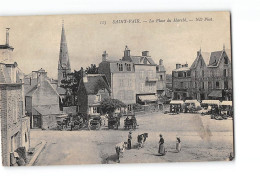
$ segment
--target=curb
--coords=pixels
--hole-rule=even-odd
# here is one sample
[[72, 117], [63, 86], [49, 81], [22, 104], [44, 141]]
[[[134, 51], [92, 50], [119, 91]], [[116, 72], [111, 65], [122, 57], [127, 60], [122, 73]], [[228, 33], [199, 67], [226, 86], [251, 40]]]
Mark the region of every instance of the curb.
[[43, 140], [41, 141], [41, 145], [34, 155], [30, 161], [27, 165], [28, 166], [33, 166], [33, 165], [40, 154], [41, 152], [45, 147], [47, 142]]

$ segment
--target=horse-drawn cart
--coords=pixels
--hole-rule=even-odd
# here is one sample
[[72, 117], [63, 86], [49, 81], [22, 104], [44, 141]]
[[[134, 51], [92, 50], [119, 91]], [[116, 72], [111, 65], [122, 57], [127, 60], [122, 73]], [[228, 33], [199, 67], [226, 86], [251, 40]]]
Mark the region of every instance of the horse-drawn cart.
[[135, 128], [139, 125], [137, 125], [137, 121], [135, 117], [135, 115], [126, 115], [125, 114], [126, 118], [124, 121], [124, 129], [137, 129]]

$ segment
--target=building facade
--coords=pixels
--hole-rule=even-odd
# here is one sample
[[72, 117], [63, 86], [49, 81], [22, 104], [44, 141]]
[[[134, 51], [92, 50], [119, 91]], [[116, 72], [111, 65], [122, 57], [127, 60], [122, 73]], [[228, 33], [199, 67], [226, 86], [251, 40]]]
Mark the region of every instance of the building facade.
[[159, 61], [159, 65], [156, 66], [156, 76], [158, 80], [157, 83], [157, 93], [158, 97], [161, 97], [166, 95], [166, 70], [163, 64], [163, 60], [161, 58]]
[[110, 89], [106, 76], [101, 74], [88, 74], [90, 75], [83, 76], [82, 80], [80, 82], [78, 90], [78, 101], [79, 113], [86, 115], [100, 115], [101, 111], [101, 101], [106, 98], [110, 97], [111, 90]]
[[121, 101], [125, 104], [127, 105], [129, 111], [131, 111], [133, 107], [133, 104], [137, 103], [136, 102], [136, 87], [135, 70], [133, 62], [121, 60], [116, 61], [108, 60], [108, 55], [105, 51], [102, 55], [102, 61], [99, 65], [98, 73], [103, 74], [106, 76], [111, 89], [111, 98], [120, 100]]
[[190, 99], [196, 99], [200, 101], [207, 99], [228, 100], [232, 100], [233, 93], [232, 92], [232, 73], [231, 52], [223, 47], [223, 50], [209, 53], [198, 51], [196, 58], [190, 68], [187, 64], [181, 65], [176, 63], [176, 69], [172, 71], [173, 93], [173, 99], [183, 99], [181, 100]]
[[122, 59], [122, 61], [126, 61], [132, 63], [134, 67], [135, 79], [135, 90], [136, 102], [140, 104], [144, 104], [153, 103], [157, 101], [158, 100], [157, 93], [157, 83], [158, 79], [157, 78], [156, 65], [152, 58], [149, 55], [149, 51], [143, 51], [141, 56], [131, 56], [130, 51], [130, 49], [126, 46], [124, 51], [124, 55]]
[[13, 48], [9, 44], [9, 33], [7, 28], [6, 39], [6, 45], [0, 45], [0, 106], [1, 128], [2, 157], [2, 162], [4, 166], [9, 166], [16, 165], [16, 160], [13, 156], [17, 156], [17, 149], [21, 147], [25, 147], [25, 151], [29, 150], [30, 144], [30, 129], [28, 125], [29, 121], [29, 118], [25, 116], [24, 103], [23, 80], [23, 74], [19, 68], [16, 62], [15, 63], [12, 56]]
[[33, 72], [37, 75], [36, 79], [31, 79], [33, 84], [28, 85], [28, 76], [27, 78], [26, 85], [28, 89], [27, 91], [26, 89], [25, 102], [25, 107], [27, 115], [31, 117], [31, 128], [51, 129], [56, 128], [57, 124], [57, 120], [56, 117], [61, 114], [59, 103], [60, 103], [60, 97], [58, 93], [52, 85], [44, 69], [42, 69]]

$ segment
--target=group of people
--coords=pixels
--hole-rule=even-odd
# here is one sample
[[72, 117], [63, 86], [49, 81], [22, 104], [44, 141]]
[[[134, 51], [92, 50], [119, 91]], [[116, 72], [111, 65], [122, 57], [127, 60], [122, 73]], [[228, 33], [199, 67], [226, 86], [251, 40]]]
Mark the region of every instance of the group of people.
[[[159, 136], [160, 137], [159, 144], [159, 148], [158, 153], [163, 156], [164, 154], [165, 156], [166, 152], [164, 145], [164, 141], [165, 142], [163, 137], [161, 133]], [[181, 142], [180, 137], [177, 137], [176, 140], [176, 152], [180, 152], [181, 150]]]
[[[166, 153], [165, 147], [164, 146], [164, 142], [165, 142], [163, 137], [161, 133], [159, 136], [160, 137], [159, 144], [159, 148], [158, 153], [161, 155], [165, 155]], [[127, 149], [131, 149], [132, 147], [132, 132], [130, 131], [128, 135], [127, 145]], [[181, 151], [181, 142], [180, 137], [177, 137], [176, 140], [176, 151], [179, 152]]]

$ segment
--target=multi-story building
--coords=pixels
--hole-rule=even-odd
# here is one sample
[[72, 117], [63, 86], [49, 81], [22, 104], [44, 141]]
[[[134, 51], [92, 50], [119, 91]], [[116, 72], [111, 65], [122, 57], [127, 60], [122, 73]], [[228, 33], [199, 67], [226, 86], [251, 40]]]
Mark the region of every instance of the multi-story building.
[[59, 104], [61, 99], [58, 93], [54, 87], [52, 85], [49, 78], [47, 76], [47, 72], [43, 69], [41, 69], [37, 71], [33, 71], [32, 75], [36, 74], [36, 78], [35, 79], [33, 75], [32, 78], [27, 76], [26, 81], [26, 86], [25, 105], [27, 114], [31, 117], [31, 128], [51, 129], [56, 128], [57, 124], [57, 120], [56, 117], [61, 114]]
[[2, 157], [2, 162], [4, 166], [9, 166], [16, 165], [16, 160], [15, 156], [20, 155], [16, 153], [19, 147], [24, 147], [26, 153], [30, 146], [30, 136], [29, 117], [25, 117], [24, 103], [23, 80], [23, 74], [19, 68], [17, 63], [13, 59], [12, 53], [14, 48], [9, 45], [9, 33], [7, 28], [6, 37], [6, 45], [0, 45], [0, 106], [1, 128]]
[[133, 64], [134, 71], [135, 75], [135, 90], [136, 102], [141, 104], [145, 104], [153, 102], [155, 102], [158, 100], [157, 95], [157, 82], [158, 80], [156, 76], [156, 65], [153, 60], [149, 55], [149, 51], [144, 51], [142, 52], [142, 56], [131, 56], [130, 51], [126, 45], [125, 49], [124, 54], [122, 61], [129, 62]]
[[173, 99], [195, 99], [200, 100], [209, 99], [228, 100], [232, 100], [232, 81], [231, 58], [231, 52], [223, 47], [223, 50], [209, 53], [198, 51], [197, 56], [190, 68], [187, 64], [181, 65], [176, 63], [176, 69], [172, 71], [173, 93]]
[[113, 60], [108, 60], [108, 55], [105, 51], [102, 55], [102, 61], [99, 65], [98, 73], [103, 74], [106, 76], [111, 89], [111, 96], [113, 99], [117, 99], [121, 101], [127, 105], [129, 111], [131, 111], [133, 107], [133, 104], [137, 103], [136, 102], [136, 93], [135, 70], [133, 63], [128, 61], [120, 60], [117, 61]]
[[158, 80], [157, 83], [157, 93], [158, 97], [161, 97], [166, 95], [166, 70], [163, 64], [163, 60], [161, 58], [159, 61], [159, 65], [156, 66], [156, 76]]

